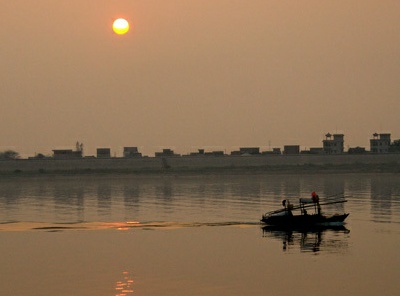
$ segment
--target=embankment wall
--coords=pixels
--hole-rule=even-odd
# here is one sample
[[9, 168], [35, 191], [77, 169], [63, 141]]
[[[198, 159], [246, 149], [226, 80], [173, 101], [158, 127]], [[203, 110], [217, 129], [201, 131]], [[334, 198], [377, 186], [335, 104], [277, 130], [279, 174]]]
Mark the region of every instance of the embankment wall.
[[41, 173], [90, 171], [95, 172], [161, 172], [166, 170], [177, 171], [191, 171], [213, 169], [251, 169], [251, 168], [264, 170], [295, 167], [323, 167], [332, 169], [345, 167], [351, 169], [351, 167], [364, 166], [373, 168], [389, 166], [400, 170], [400, 154], [360, 155], [352, 155], [345, 154], [341, 155], [271, 155], [249, 156], [211, 156], [177, 157], [114, 158], [104, 159], [93, 158], [71, 159], [34, 159], [0, 160], [0, 173], [5, 174], [18, 172]]

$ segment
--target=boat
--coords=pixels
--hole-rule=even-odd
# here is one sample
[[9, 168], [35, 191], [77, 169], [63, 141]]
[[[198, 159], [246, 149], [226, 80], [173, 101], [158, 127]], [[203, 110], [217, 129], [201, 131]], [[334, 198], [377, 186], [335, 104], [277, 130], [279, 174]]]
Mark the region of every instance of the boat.
[[261, 222], [265, 223], [269, 225], [280, 226], [286, 226], [292, 228], [297, 228], [317, 226], [335, 226], [335, 225], [339, 226], [344, 224], [344, 220], [349, 216], [348, 212], [343, 214], [337, 214], [330, 216], [326, 216], [322, 214], [314, 214], [308, 215], [310, 214], [290, 215], [263, 215]]
[[[286, 200], [282, 201], [283, 208], [278, 210], [265, 213], [262, 217], [260, 221], [268, 225], [289, 228], [297, 229], [314, 227], [335, 226], [343, 225], [345, 220], [349, 215], [349, 213], [336, 214], [327, 216], [322, 213], [321, 205], [327, 205], [347, 202], [348, 201], [341, 197], [332, 199], [327, 198], [325, 201], [321, 202], [314, 191], [311, 199], [299, 198], [299, 206], [295, 206]], [[314, 211], [311, 215], [306, 210], [313, 207]]]

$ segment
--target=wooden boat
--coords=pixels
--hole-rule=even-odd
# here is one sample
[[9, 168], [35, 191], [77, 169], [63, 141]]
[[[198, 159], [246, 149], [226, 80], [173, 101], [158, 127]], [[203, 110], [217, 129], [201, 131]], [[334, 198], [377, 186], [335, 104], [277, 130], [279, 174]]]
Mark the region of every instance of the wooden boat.
[[290, 215], [263, 215], [261, 222], [265, 223], [269, 225], [282, 226], [296, 227], [296, 226], [300, 227], [305, 226], [303, 227], [310, 226], [330, 226], [341, 225], [348, 216], [350, 214], [347, 213], [343, 214], [336, 214], [331, 216], [327, 216], [320, 214], [314, 214], [308, 215], [310, 214]]
[[[323, 215], [321, 211], [321, 205], [325, 205], [348, 202], [343, 199], [328, 200], [322, 203], [319, 203], [319, 197], [317, 196], [310, 201], [306, 199], [300, 199], [300, 205], [295, 207], [285, 201], [283, 202], [284, 208], [276, 211], [268, 212], [262, 216], [261, 222], [270, 225], [289, 228], [304, 228], [316, 226], [334, 226], [343, 225], [345, 220], [349, 215], [348, 213], [338, 214], [327, 216]], [[306, 208], [314, 208], [314, 214], [308, 214]], [[292, 214], [297, 210], [300, 214]]]

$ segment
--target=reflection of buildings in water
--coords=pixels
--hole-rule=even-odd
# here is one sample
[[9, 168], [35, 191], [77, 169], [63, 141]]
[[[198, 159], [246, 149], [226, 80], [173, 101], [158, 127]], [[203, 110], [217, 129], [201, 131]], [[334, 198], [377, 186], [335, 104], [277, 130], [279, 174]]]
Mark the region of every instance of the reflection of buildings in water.
[[203, 182], [199, 182], [196, 184], [195, 182], [192, 186], [193, 190], [197, 195], [196, 197], [200, 197], [202, 198], [208, 195], [208, 189], [209, 187]]
[[191, 182], [189, 188], [187, 188], [184, 194], [188, 191], [194, 193], [192, 199], [191, 198], [192, 205], [194, 204], [198, 206], [198, 207], [202, 207], [206, 204], [206, 200], [210, 195], [211, 194], [207, 193], [209, 188], [206, 184], [204, 180], [201, 180], [197, 181], [196, 179], [196, 182]]
[[231, 189], [231, 195], [235, 197], [239, 197], [241, 199], [246, 199], [251, 200], [255, 198], [259, 198], [261, 195], [261, 185], [258, 179], [252, 180], [252, 177], [246, 176], [241, 180], [239, 180], [239, 182], [232, 183], [231, 186], [230, 191]]
[[298, 198], [301, 197], [301, 185], [300, 176], [287, 176], [282, 182], [283, 194], [285, 198], [283, 199], [287, 199], [289, 200], [293, 203], [297, 203]]
[[53, 188], [53, 192], [55, 207], [55, 213], [57, 216], [62, 215], [66, 215], [69, 219], [73, 213], [76, 212], [78, 221], [84, 221], [84, 190], [83, 186], [77, 185], [66, 186], [64, 183], [56, 183]]
[[263, 195], [266, 196], [271, 196], [273, 200], [274, 201], [280, 203], [282, 200], [284, 196], [284, 181], [280, 178], [270, 178], [264, 182]]
[[267, 196], [271, 197], [273, 201], [280, 204], [283, 199], [288, 199], [292, 203], [296, 203], [300, 195], [301, 182], [298, 176], [286, 175], [280, 176], [270, 176], [260, 181], [262, 182], [261, 193], [260, 191], [261, 196]]
[[128, 184], [130, 185], [125, 185], [123, 188], [123, 201], [125, 212], [125, 219], [128, 220], [135, 219], [135, 218], [139, 211], [140, 207], [140, 200], [141, 190], [139, 185], [137, 184]]
[[15, 220], [15, 216], [19, 209], [20, 204], [20, 200], [23, 196], [23, 191], [22, 186], [19, 186], [19, 184], [13, 181], [9, 182], [0, 182], [0, 211], [1, 221]]
[[33, 191], [33, 195], [35, 198], [35, 204], [37, 204], [40, 208], [40, 206], [45, 207], [47, 206], [46, 198], [43, 198], [48, 196], [49, 189], [50, 189], [46, 182], [38, 182], [34, 188]]
[[133, 295], [134, 291], [133, 288], [134, 282], [132, 276], [126, 271], [125, 270], [122, 274], [122, 279], [117, 281], [116, 284], [115, 288], [116, 292], [115, 296], [124, 296]]
[[370, 179], [366, 177], [361, 177], [357, 175], [348, 175], [346, 176], [345, 187], [345, 193], [351, 196], [358, 194], [359, 196], [361, 192], [362, 193], [369, 192], [370, 186]]
[[[317, 192], [319, 195], [321, 203], [325, 201], [331, 201], [336, 199], [345, 197], [345, 179], [339, 175], [334, 177], [329, 177], [323, 178], [323, 186], [321, 194]], [[323, 212], [327, 214], [340, 214], [345, 213], [345, 203], [338, 203], [334, 204], [324, 205], [322, 208]]]
[[125, 185], [123, 188], [123, 194], [124, 204], [126, 208], [133, 208], [139, 206], [140, 197], [141, 193], [140, 186], [137, 184], [128, 184], [130, 185]]
[[321, 252], [336, 253], [345, 251], [348, 247], [349, 230], [343, 226], [332, 228], [326, 228], [312, 229], [299, 231], [289, 230], [285, 230], [270, 226], [265, 226], [262, 228], [263, 232], [263, 237], [266, 237], [281, 240], [283, 245], [283, 251], [287, 251], [299, 248], [299, 252], [311, 252], [316, 253]]
[[105, 183], [99, 183], [97, 187], [97, 206], [98, 214], [102, 216], [110, 216], [111, 214], [112, 200], [112, 192], [111, 187], [109, 184]]
[[155, 188], [157, 196], [162, 196], [165, 201], [170, 201], [173, 199], [174, 193], [174, 189], [172, 184], [170, 180], [164, 180], [163, 183]]
[[[192, 186], [193, 190], [189, 191], [188, 194], [193, 194], [196, 196], [196, 200], [193, 200], [195, 205], [198, 207], [201, 207], [208, 204], [213, 207], [217, 208], [225, 203], [225, 199], [231, 194], [231, 182], [227, 181], [225, 177], [221, 178], [222, 177], [216, 177], [211, 179], [202, 179], [200, 184], [196, 185], [195, 180]], [[199, 187], [200, 191], [196, 191]]]
[[158, 183], [155, 187], [155, 192], [156, 200], [155, 204], [160, 205], [166, 212], [171, 213], [173, 212], [174, 204], [174, 197], [175, 197], [177, 193], [175, 192], [176, 186], [176, 184], [172, 183], [171, 180], [163, 180], [163, 182], [158, 185]]
[[23, 187], [18, 184], [19, 183], [11, 182], [7, 182], [0, 184], [0, 202], [5, 205], [6, 209], [11, 206], [15, 204], [18, 204], [19, 200], [23, 194]]
[[392, 194], [392, 188], [393, 182], [389, 176], [375, 176], [371, 178], [371, 213], [374, 219], [378, 221], [389, 221], [391, 220]]
[[218, 181], [209, 183], [208, 181], [207, 186], [204, 197], [205, 196], [210, 196], [219, 198], [223, 196], [226, 196], [228, 191], [229, 191], [229, 186], [230, 184], [225, 181], [221, 180], [216, 180]]
[[344, 196], [345, 192], [345, 179], [339, 176], [336, 176], [332, 177], [328, 177], [323, 179], [323, 187], [322, 196], [320, 193], [320, 197], [333, 197]]

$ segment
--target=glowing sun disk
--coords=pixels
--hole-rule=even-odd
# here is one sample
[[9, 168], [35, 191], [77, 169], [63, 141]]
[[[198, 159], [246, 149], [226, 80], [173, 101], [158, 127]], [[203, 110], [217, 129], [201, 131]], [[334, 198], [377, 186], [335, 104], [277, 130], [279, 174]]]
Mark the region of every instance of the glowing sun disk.
[[112, 27], [114, 32], [119, 35], [122, 35], [128, 32], [129, 30], [129, 25], [128, 21], [122, 18], [118, 18], [113, 22], [113, 26]]

